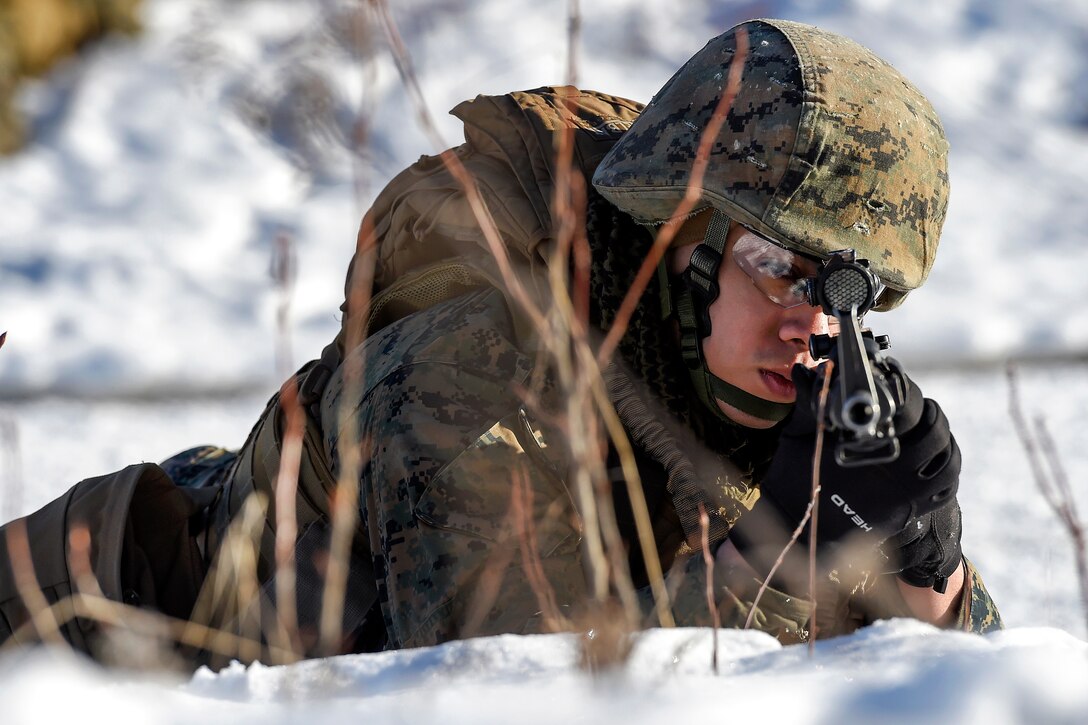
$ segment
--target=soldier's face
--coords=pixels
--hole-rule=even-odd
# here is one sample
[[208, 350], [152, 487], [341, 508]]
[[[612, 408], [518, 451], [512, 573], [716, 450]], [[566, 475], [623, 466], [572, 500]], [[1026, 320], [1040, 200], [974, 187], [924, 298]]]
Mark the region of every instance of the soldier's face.
[[[771, 301], [733, 260], [732, 251], [737, 241], [750, 232], [735, 223], [729, 235], [719, 274], [720, 294], [710, 308], [712, 334], [703, 340], [703, 351], [710, 371], [727, 382], [763, 399], [785, 403], [794, 402], [796, 393], [789, 371], [796, 362], [812, 368], [816, 363], [808, 353], [808, 340], [811, 333], [828, 333], [828, 321], [821, 309], [805, 304], [786, 309]], [[738, 423], [752, 428], [768, 428], [775, 425], [720, 401], [719, 405], [728, 417]], [[685, 267], [694, 244], [677, 249], [674, 259], [681, 259]]]

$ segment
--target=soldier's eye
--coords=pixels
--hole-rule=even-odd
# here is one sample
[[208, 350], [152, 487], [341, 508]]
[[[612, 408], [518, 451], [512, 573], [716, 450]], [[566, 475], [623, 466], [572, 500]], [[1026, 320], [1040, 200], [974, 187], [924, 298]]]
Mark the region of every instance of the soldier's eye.
[[795, 278], [793, 274], [793, 269], [790, 264], [781, 260], [769, 256], [759, 260], [757, 267], [758, 272], [768, 277], [777, 279], [786, 277], [791, 278]]

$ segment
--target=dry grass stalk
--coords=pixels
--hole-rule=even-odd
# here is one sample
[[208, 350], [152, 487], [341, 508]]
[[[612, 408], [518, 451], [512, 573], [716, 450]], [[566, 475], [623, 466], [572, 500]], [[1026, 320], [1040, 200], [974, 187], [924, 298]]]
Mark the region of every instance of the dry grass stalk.
[[711, 660], [712, 670], [715, 675], [719, 674], [718, 653], [718, 631], [721, 627], [720, 616], [714, 593], [714, 557], [710, 550], [709, 531], [709, 517], [701, 501], [699, 507], [699, 517], [701, 533], [702, 555], [705, 563], [706, 581], [706, 594], [708, 610], [711, 616], [712, 626], [712, 656]]
[[546, 576], [541, 559], [533, 512], [533, 493], [525, 470], [515, 470], [511, 498], [511, 512], [518, 536], [523, 566], [528, 582], [539, 602], [546, 626], [552, 631], [562, 631], [570, 629], [570, 624], [560, 611], [554, 590]]
[[341, 365], [343, 391], [337, 412], [339, 439], [339, 468], [335, 490], [329, 500], [332, 523], [332, 530], [328, 563], [325, 576], [319, 631], [320, 652], [328, 655], [341, 651], [343, 635], [343, 618], [352, 543], [357, 529], [360, 478], [364, 460], [369, 457], [369, 442], [361, 439], [356, 413], [356, 406], [362, 391], [365, 369], [364, 355], [351, 353], [361, 345], [366, 334], [364, 321], [368, 318], [376, 259], [376, 236], [369, 216], [364, 216], [359, 235], [348, 294], [345, 324], [345, 358]]
[[[370, 0], [378, 15], [390, 44], [395, 63], [414, 103], [421, 126], [437, 148], [447, 149], [440, 153], [441, 160], [461, 187], [471, 210], [480, 227], [506, 287], [524, 312], [541, 332], [544, 343], [555, 355], [561, 385], [567, 392], [567, 423], [579, 429], [591, 416], [585, 416], [584, 394], [578, 394], [571, 382], [575, 376], [568, 357], [570, 321], [576, 317], [569, 310], [569, 295], [562, 284], [564, 292], [554, 299], [568, 302], [551, 316], [551, 323], [534, 303], [513, 270], [504, 243], [499, 235], [493, 219], [471, 176], [438, 132], [421, 91], [410, 57], [384, 0]], [[597, 439], [588, 436], [592, 431], [568, 430], [568, 438], [574, 447], [573, 456], [576, 463], [573, 478], [585, 527], [584, 538], [592, 588], [597, 599], [602, 600], [607, 596], [609, 576], [603, 542], [601, 538], [596, 493], [591, 470], [595, 447], [583, 448], [584, 441]], [[566, 185], [558, 183], [564, 204], [569, 187], [569, 161], [565, 165], [561, 160], [558, 166], [561, 174], [567, 174]], [[556, 334], [554, 324], [557, 320], [566, 334]], [[559, 275], [559, 265], [552, 264], [555, 273]], [[572, 144], [560, 142], [571, 152]], [[558, 214], [560, 219], [567, 218], [565, 214]], [[561, 240], [557, 247], [564, 247]]]
[[294, 370], [290, 326], [290, 314], [293, 290], [297, 274], [297, 260], [291, 236], [282, 230], [274, 239], [270, 267], [270, 271], [277, 297], [275, 336], [275, 354], [277, 369], [282, 379], [286, 379]]
[[501, 586], [517, 549], [511, 542], [518, 533], [518, 514], [517, 505], [521, 500], [512, 495], [505, 520], [505, 524], [475, 585], [465, 618], [465, 623], [460, 633], [461, 637], [466, 639], [480, 635], [485, 620], [498, 598]]
[[236, 600], [235, 617], [244, 643], [239, 653], [245, 661], [254, 661], [260, 657], [261, 621], [260, 581], [257, 574], [259, 543], [259, 537], [266, 518], [267, 501], [264, 496], [255, 493], [248, 497], [242, 509], [241, 524], [224, 543], [236, 589]]
[[409, 54], [385, 0], [367, 0], [376, 11], [381, 25], [389, 42], [394, 62], [416, 110], [419, 123], [435, 147], [441, 150], [440, 159], [461, 187], [472, 212], [483, 233], [489, 249], [496, 261], [504, 284], [538, 329], [544, 329], [546, 325], [544, 315], [532, 300], [513, 270], [507, 252], [496, 225], [471, 176], [439, 132], [424, 97]]
[[[557, 364], [557, 377], [568, 402], [566, 434], [571, 443], [575, 471], [573, 475], [584, 525], [583, 549], [594, 598], [603, 603], [611, 588], [619, 597], [628, 626], [633, 629], [640, 625], [641, 611], [627, 564], [627, 548], [616, 521], [610, 481], [604, 469], [603, 444], [590, 445], [600, 439], [597, 433], [601, 420], [620, 456], [655, 599], [660, 621], [671, 623], [663, 579], [642, 490], [628, 439], [607, 395], [600, 368], [588, 344], [590, 252], [585, 226], [586, 194], [585, 179], [573, 166], [575, 124], [565, 124], [558, 136], [555, 191], [552, 205], [556, 243], [548, 270], [552, 299], [553, 325], [544, 340]], [[577, 0], [568, 3], [568, 23], [567, 86], [577, 87], [581, 14]], [[576, 116], [572, 101], [565, 104], [568, 115]], [[568, 287], [568, 269], [572, 272]]]
[[625, 664], [630, 656], [634, 642], [631, 630], [615, 599], [610, 599], [603, 602], [592, 601], [587, 603], [587, 609], [578, 619], [575, 624], [578, 631], [582, 632], [581, 640], [579, 666], [583, 669], [595, 674], [613, 671]]
[[27, 623], [40, 640], [53, 645], [66, 647], [67, 643], [60, 631], [61, 624], [42, 590], [36, 574], [30, 548], [25, 520], [19, 519], [8, 524], [6, 534], [11, 566], [17, 590], [30, 617]]
[[[821, 490], [820, 477], [826, 428], [826, 409], [830, 386], [834, 369], [834, 362], [830, 360], [825, 363], [824, 376], [818, 404], [816, 437], [813, 458], [812, 484], [810, 496], [811, 508], [811, 523], [808, 543], [809, 551], [808, 565], [809, 595], [813, 605], [809, 620], [815, 628], [818, 604], [816, 578], [817, 533], [819, 510], [819, 495]], [[816, 634], [814, 630], [808, 640], [809, 656], [814, 654]]]
[[[81, 617], [98, 623], [120, 628], [151, 637], [165, 637], [179, 644], [225, 657], [235, 657], [262, 647], [259, 641], [245, 639], [229, 631], [207, 627], [188, 620], [179, 620], [154, 611], [126, 605], [95, 594], [80, 593], [64, 598], [42, 610], [39, 614], [51, 618], [62, 626], [75, 617]], [[31, 635], [40, 635], [33, 621], [27, 621], [0, 648], [0, 652], [22, 647]], [[292, 651], [282, 651], [272, 647], [266, 651], [274, 659], [285, 661], [294, 655]]]
[[637, 275], [618, 312], [614, 323], [598, 353], [598, 358], [603, 365], [610, 359], [625, 332], [631, 316], [665, 252], [675, 237], [676, 233], [701, 199], [703, 178], [709, 162], [710, 150], [722, 127], [739, 89], [749, 44], [747, 33], [742, 27], [736, 31], [736, 50], [730, 64], [726, 88], [700, 137], [700, 141], [688, 184], [681, 202], [676, 208], [668, 221], [663, 224], [646, 259], [640, 268]]
[[[267, 656], [272, 662], [290, 662], [298, 659], [295, 649], [282, 649], [275, 642], [264, 648], [259, 637], [240, 635], [232, 631], [203, 624], [194, 616], [186, 620], [175, 619], [161, 613], [127, 605], [107, 599], [94, 575], [90, 560], [91, 535], [87, 527], [74, 527], [69, 537], [69, 549], [77, 593], [52, 607], [63, 616], [62, 624], [75, 615], [130, 632], [145, 642], [161, 646], [170, 642], [226, 658], [241, 658], [249, 662]], [[236, 588], [243, 593], [235, 599], [226, 621], [237, 625], [257, 600], [252, 591], [256, 581], [255, 538], [264, 522], [263, 502], [254, 494], [243, 507], [241, 517], [235, 521], [201, 593], [202, 598], [212, 593], [220, 597], [233, 595], [237, 581], [251, 582]], [[239, 554], [238, 548], [247, 544], [252, 555]], [[160, 665], [177, 666], [175, 662], [160, 657]]]
[[[355, 410], [362, 391], [365, 371], [364, 355], [351, 355], [363, 342], [366, 335], [376, 263], [377, 239], [370, 215], [363, 215], [356, 245], [356, 252], [350, 274], [351, 284], [347, 292], [341, 370], [343, 390], [337, 410], [337, 429], [341, 443], [338, 449], [339, 466], [335, 490], [328, 501], [333, 524], [323, 592], [319, 628], [319, 651], [325, 654], [339, 652], [343, 642], [342, 624], [346, 598], [351, 548], [359, 523], [359, 488], [364, 459], [369, 457], [369, 443], [360, 439]], [[366, 51], [372, 47], [373, 22], [367, 11], [378, 10], [373, 2], [357, 5], [351, 16], [351, 34], [354, 50]], [[357, 197], [362, 198], [366, 186], [358, 162], [363, 156], [360, 152], [368, 137], [367, 113], [359, 112], [353, 127], [352, 141], [355, 145], [354, 181]], [[366, 88], [374, 86], [375, 71], [372, 65], [367, 65], [360, 99], [368, 99]], [[358, 441], [356, 446], [345, 442]]]
[[77, 591], [95, 596], [104, 596], [93, 570], [91, 563], [91, 533], [86, 525], [77, 525], [70, 530], [68, 543], [70, 554], [69, 559], [72, 566], [72, 572]]
[[241, 633], [236, 637], [244, 646], [230, 654], [252, 662], [260, 656], [260, 586], [257, 573], [257, 560], [258, 542], [265, 523], [267, 500], [262, 494], [254, 493], [244, 501], [239, 513], [235, 515], [215, 555], [189, 620], [191, 630], [175, 637], [181, 642], [214, 651], [215, 647], [200, 643], [203, 636], [221, 631], [221, 627], [229, 627], [231, 631], [224, 634]]
[[651, 521], [632, 448], [618, 415], [608, 399], [603, 380], [594, 380], [593, 391], [610, 437], [616, 447], [635, 520], [638, 541], [646, 568], [659, 624], [664, 627], [674, 627], [675, 623], [670, 606], [670, 599], [663, 572]]
[[[739, 87], [744, 61], [747, 55], [747, 36], [742, 31], [738, 36], [738, 49], [732, 60], [726, 89], [701, 137], [689, 184], [681, 203], [657, 235], [654, 244], [639, 270], [597, 355], [597, 366], [584, 365], [591, 381], [600, 379], [600, 366], [607, 364], [626, 331], [630, 318], [665, 251], [671, 243], [677, 230], [701, 198], [701, 188], [711, 146], [727, 116]], [[606, 395], [597, 395], [598, 410], [603, 414], [612, 440], [618, 451], [635, 517], [638, 536], [654, 598], [657, 616], [662, 625], [671, 626], [673, 622], [668, 603], [668, 597], [637, 469], [625, 432], [616, 419]], [[573, 16], [569, 26], [572, 38], [581, 24]], [[625, 599], [634, 594], [622, 585], [617, 588]], [[600, 510], [612, 510], [610, 501], [600, 503]], [[625, 564], [617, 569], [629, 580]], [[560, 170], [568, 168], [561, 154]], [[581, 179], [575, 173], [569, 178]], [[583, 233], [585, 220], [580, 220]], [[567, 136], [574, 132], [568, 128]]]
[[292, 377], [287, 380], [280, 394], [280, 404], [285, 420], [275, 491], [275, 542], [274, 546], [276, 567], [275, 580], [276, 613], [279, 625], [286, 637], [286, 641], [278, 643], [281, 649], [295, 651], [301, 656], [303, 649], [298, 630], [298, 621], [296, 605], [296, 577], [295, 546], [298, 535], [296, 500], [305, 426], [305, 413], [298, 399], [297, 380]]
[[[96, 658], [109, 664], [147, 669], [181, 669], [181, 662], [167, 646], [172, 641], [168, 625], [153, 612], [138, 630], [131, 626], [128, 618], [121, 618], [116, 624], [110, 623], [103, 628], [103, 637], [95, 644]], [[68, 539], [68, 556], [75, 586], [74, 596], [84, 595], [97, 599], [105, 599], [91, 562], [91, 547], [92, 543], [90, 530], [85, 525], [76, 525], [70, 532]], [[74, 599], [70, 611], [72, 616], [79, 616]]]
[[825, 420], [826, 405], [835, 362], [829, 360], [824, 365], [824, 378], [819, 398], [817, 416], [817, 431], [813, 461], [812, 488], [810, 500], [802, 517], [787, 543], [779, 554], [756, 594], [745, 622], [744, 629], [751, 627], [760, 600], [768, 587], [771, 580], [783, 562], [786, 555], [798, 540], [806, 524], [813, 518], [809, 539], [810, 593], [813, 603], [813, 609], [810, 621], [814, 621], [816, 612], [815, 573], [815, 557], [816, 545], [814, 512], [817, 508], [820, 489], [819, 474], [824, 444]]
[[2, 521], [9, 521], [19, 516], [23, 508], [24, 480], [22, 472], [22, 459], [18, 421], [5, 415], [0, 417], [0, 455], [3, 461], [3, 477], [0, 481], [0, 490], [2, 502]]
[[1082, 607], [1088, 624], [1088, 550], [1084, 525], [1078, 513], [1069, 480], [1045, 420], [1041, 415], [1034, 418], [1034, 431], [1029, 425], [1022, 409], [1016, 366], [1010, 363], [1006, 369], [1009, 386], [1009, 413], [1018, 437], [1025, 451], [1037, 487], [1071, 539], [1081, 594]]
[[272, 275], [279, 298], [276, 318], [277, 362], [281, 378], [287, 380], [280, 394], [279, 405], [285, 419], [278, 469], [274, 492], [275, 525], [275, 592], [277, 625], [270, 635], [283, 631], [283, 641], [278, 642], [279, 649], [300, 653], [290, 661], [297, 660], [303, 651], [299, 636], [296, 597], [295, 544], [298, 536], [296, 500], [305, 425], [305, 413], [298, 399], [297, 379], [292, 375], [293, 368], [289, 319], [293, 288], [297, 270], [297, 264], [291, 237], [284, 232], [276, 236], [271, 267]]

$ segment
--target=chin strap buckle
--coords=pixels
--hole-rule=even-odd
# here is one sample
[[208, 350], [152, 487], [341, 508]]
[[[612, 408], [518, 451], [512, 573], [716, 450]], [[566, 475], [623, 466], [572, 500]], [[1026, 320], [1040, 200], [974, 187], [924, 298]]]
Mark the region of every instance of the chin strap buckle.
[[701, 243], [693, 250], [688, 266], [683, 274], [683, 278], [693, 297], [699, 331], [703, 337], [708, 336], [711, 332], [709, 309], [720, 293], [717, 277], [722, 258], [721, 254], [705, 243]]

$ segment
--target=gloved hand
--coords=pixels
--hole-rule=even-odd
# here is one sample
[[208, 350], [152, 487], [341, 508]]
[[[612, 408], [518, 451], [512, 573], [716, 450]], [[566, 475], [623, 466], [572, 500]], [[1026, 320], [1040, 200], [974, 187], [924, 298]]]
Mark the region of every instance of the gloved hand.
[[918, 587], [931, 587], [943, 593], [947, 581], [962, 563], [961, 540], [961, 513], [957, 500], [953, 498], [940, 508], [908, 522], [905, 528], [882, 543], [881, 549], [893, 565], [890, 571], [895, 573], [909, 584]]
[[[909, 522], [922, 521], [924, 531], [933, 531], [933, 517], [926, 516], [953, 500], [958, 487], [960, 453], [944, 415], [936, 403], [926, 398], [895, 362], [889, 360], [890, 375], [898, 376], [904, 393], [893, 421], [901, 448], [900, 457], [891, 462], [847, 468], [839, 467], [833, 454], [839, 432], [825, 431], [820, 480], [821, 486], [817, 534], [817, 558], [826, 562], [849, 539], [870, 551], [888, 537], [902, 535], [903, 543], [919, 560], [909, 566], [926, 564], [931, 557], [921, 549], [926, 536], [912, 538], [905, 531]], [[783, 431], [769, 470], [761, 484], [761, 495], [754, 508], [740, 519], [729, 535], [742, 555], [761, 575], [765, 575], [804, 515], [810, 499], [816, 428], [815, 404], [822, 382], [816, 373], [796, 364], [792, 370], [798, 398]], [[799, 556], [807, 559], [808, 525], [793, 550], [793, 568], [800, 568]]]

